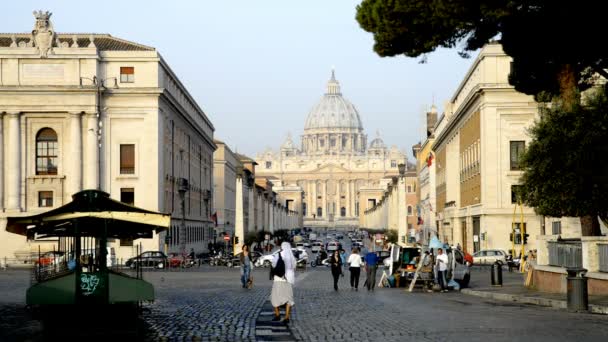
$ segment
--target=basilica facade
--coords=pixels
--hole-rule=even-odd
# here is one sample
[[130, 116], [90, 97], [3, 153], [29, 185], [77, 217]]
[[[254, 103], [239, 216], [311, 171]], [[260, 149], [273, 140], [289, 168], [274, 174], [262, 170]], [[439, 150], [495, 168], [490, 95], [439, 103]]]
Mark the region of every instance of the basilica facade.
[[359, 227], [359, 215], [379, 201], [389, 182], [399, 174], [398, 165], [406, 162], [406, 155], [394, 147], [388, 148], [379, 135], [368, 144], [368, 137], [364, 130], [359, 113], [353, 104], [342, 96], [339, 84], [333, 71], [331, 77], [327, 84], [326, 92], [307, 116], [300, 146], [296, 145], [290, 134], [278, 151], [270, 149], [256, 156], [256, 160], [259, 165], [256, 171], [256, 177], [266, 177], [273, 183], [277, 192], [284, 198], [289, 209], [303, 212], [305, 227]]

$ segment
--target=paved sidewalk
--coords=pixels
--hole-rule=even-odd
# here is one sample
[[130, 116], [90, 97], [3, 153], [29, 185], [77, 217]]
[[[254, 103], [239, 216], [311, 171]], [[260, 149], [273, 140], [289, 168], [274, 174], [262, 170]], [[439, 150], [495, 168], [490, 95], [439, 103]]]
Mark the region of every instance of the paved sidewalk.
[[[566, 294], [560, 294], [541, 292], [524, 287], [524, 273], [510, 272], [503, 270], [502, 276], [503, 280], [503, 286], [499, 287], [491, 286], [491, 278], [490, 267], [477, 266], [473, 270], [473, 279], [469, 287], [461, 290], [461, 293], [480, 297], [513, 302], [543, 306], [567, 310]], [[608, 315], [608, 296], [589, 296], [588, 300], [589, 304], [589, 312]]]

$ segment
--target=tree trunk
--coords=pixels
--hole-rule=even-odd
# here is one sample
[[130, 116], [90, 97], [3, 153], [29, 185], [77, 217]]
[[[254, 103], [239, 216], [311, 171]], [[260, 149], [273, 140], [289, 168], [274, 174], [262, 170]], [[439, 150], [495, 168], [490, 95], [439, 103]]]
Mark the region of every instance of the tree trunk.
[[570, 64], [564, 64], [561, 68], [557, 76], [560, 89], [560, 98], [562, 99], [564, 106], [566, 110], [571, 110], [574, 105], [578, 104], [579, 100], [577, 92], [577, 78], [575, 74], [574, 70]]
[[581, 227], [581, 236], [601, 236], [601, 231], [599, 221], [597, 215], [586, 215], [580, 217]]

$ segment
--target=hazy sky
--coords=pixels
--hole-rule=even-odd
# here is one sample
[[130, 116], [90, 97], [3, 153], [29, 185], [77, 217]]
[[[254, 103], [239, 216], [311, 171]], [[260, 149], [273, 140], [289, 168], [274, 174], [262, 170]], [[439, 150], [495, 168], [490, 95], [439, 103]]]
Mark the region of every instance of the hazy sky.
[[419, 64], [419, 60], [404, 57], [382, 58], [373, 53], [373, 36], [361, 29], [355, 19], [357, 0], [318, 0], [296, 1], [281, 0], [187, 1], [183, 0], [161, 1], [106, 0], [102, 2], [76, 0], [50, 1], [19, 0], [2, 3], [0, 18], [0, 32], [30, 32], [34, 24], [33, 10], [41, 9], [53, 12], [52, 20], [56, 31], [63, 33], [106, 33], [157, 48], [205, 112], [216, 128], [215, 137], [225, 141], [233, 150], [253, 156], [267, 147], [278, 148], [290, 131], [295, 138], [301, 135], [307, 114], [322, 96], [333, 65], [345, 97], [353, 103], [360, 113], [364, 128], [370, 140], [374, 138], [378, 129], [387, 145], [396, 145], [411, 157], [411, 146], [420, 140], [422, 116], [434, 99], [439, 109], [451, 97], [473, 60], [460, 58], [454, 50], [442, 50], [429, 55], [427, 64]]

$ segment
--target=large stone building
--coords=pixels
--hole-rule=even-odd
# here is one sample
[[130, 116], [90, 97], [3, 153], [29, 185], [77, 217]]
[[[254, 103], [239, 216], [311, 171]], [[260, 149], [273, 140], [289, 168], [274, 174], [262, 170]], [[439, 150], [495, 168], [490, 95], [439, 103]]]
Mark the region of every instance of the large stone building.
[[[32, 215], [58, 207], [71, 201], [71, 194], [84, 189], [100, 189], [109, 193], [112, 198], [147, 209], [171, 213], [175, 219], [170, 230], [169, 250], [176, 251], [193, 248], [201, 252], [213, 234], [213, 226], [210, 216], [212, 203], [211, 192], [214, 143], [213, 138], [214, 126], [156, 49], [105, 34], [57, 34], [54, 30], [48, 12], [35, 12], [36, 22], [32, 33], [0, 34], [0, 163], [0, 257], [13, 258], [26, 255], [42, 243], [42, 248], [53, 249], [54, 242], [26, 241], [23, 237], [5, 232], [6, 217]], [[117, 257], [123, 259], [132, 255], [140, 241], [112, 241]], [[141, 241], [143, 250], [158, 250], [163, 248], [166, 232]], [[185, 226], [181, 228], [182, 204], [184, 208]], [[180, 188], [184, 196], [181, 201]]]
[[285, 205], [292, 210], [302, 209], [304, 216], [303, 225], [309, 227], [313, 226], [324, 227], [332, 226], [351, 227], [359, 227], [359, 215], [372, 206], [382, 197], [386, 184], [390, 182], [390, 178], [398, 175], [398, 164], [406, 162], [406, 156], [395, 147], [387, 148], [379, 136], [368, 145], [359, 113], [353, 105], [342, 96], [339, 84], [332, 71], [331, 79], [327, 82], [327, 91], [307, 116], [299, 149], [289, 135], [278, 152], [270, 150], [258, 155], [256, 159], [260, 166], [257, 172], [258, 176], [268, 177], [285, 200]]

